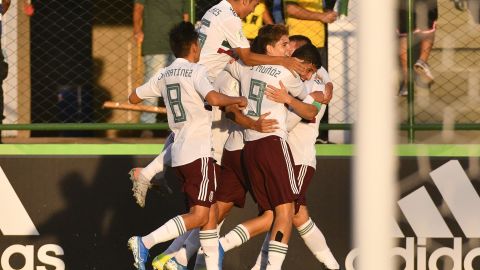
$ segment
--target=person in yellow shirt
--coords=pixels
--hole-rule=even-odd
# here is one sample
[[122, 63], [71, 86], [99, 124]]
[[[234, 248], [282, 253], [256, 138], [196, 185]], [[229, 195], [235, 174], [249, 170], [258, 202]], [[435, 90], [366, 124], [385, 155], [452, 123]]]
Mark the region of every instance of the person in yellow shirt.
[[247, 39], [251, 42], [257, 35], [260, 28], [264, 25], [269, 24], [273, 24], [273, 19], [272, 19], [265, 3], [265, 1], [259, 1], [259, 3], [256, 7], [253, 12], [244, 19], [242, 23], [244, 33]]
[[[326, 53], [323, 48], [325, 47], [325, 24], [334, 22], [337, 17], [337, 13], [334, 11], [324, 11], [322, 0], [285, 0], [285, 2], [286, 23], [289, 28], [290, 35], [303, 35], [309, 38], [318, 49], [324, 62], [326, 60]], [[327, 66], [323, 62], [321, 66]]]

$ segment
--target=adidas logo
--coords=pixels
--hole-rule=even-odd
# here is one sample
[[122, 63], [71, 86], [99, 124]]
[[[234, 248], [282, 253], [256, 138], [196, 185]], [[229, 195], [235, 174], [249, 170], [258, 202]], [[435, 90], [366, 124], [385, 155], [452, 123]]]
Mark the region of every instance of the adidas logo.
[[[0, 166], [0, 231], [5, 236], [38, 236], [39, 233], [27, 212], [6, 176], [2, 168]], [[55, 244], [46, 244], [39, 247], [35, 258], [35, 245], [25, 245], [15, 244], [8, 247], [4, 250], [0, 250], [1, 254], [0, 261], [1, 270], [14, 270], [19, 268], [13, 268], [10, 263], [10, 258], [16, 254], [23, 256], [24, 260], [24, 265], [21, 269], [29, 270], [38, 269], [48, 269], [43, 266], [39, 266], [35, 267], [35, 262], [37, 261], [46, 266], [54, 266], [54, 269], [61, 270], [65, 269], [65, 263], [59, 258], [55, 256], [64, 255], [63, 248]], [[57, 255], [52, 257], [52, 254]]]
[[0, 212], [2, 216], [0, 220], [0, 230], [3, 235], [40, 235], [36, 228], [27, 212], [7, 178], [2, 168], [0, 166]]
[[[454, 265], [446, 269], [459, 270], [473, 270], [474, 259], [480, 258], [480, 246], [468, 243], [464, 244], [462, 237], [454, 236], [431, 197], [423, 185], [398, 201], [400, 209], [416, 235], [417, 240], [415, 243], [415, 237], [405, 237], [399, 226], [395, 221], [393, 225], [393, 237], [398, 238], [405, 238], [405, 247], [394, 247], [391, 255], [402, 257], [405, 263], [405, 270], [426, 269], [438, 269], [437, 263], [439, 259], [449, 258]], [[430, 173], [433, 183], [439, 191], [452, 215], [467, 238], [467, 242], [472, 241], [472, 238], [480, 238], [480, 197], [458, 160], [451, 160]], [[452, 247], [447, 247], [436, 244], [434, 248], [427, 246], [427, 239], [448, 238], [453, 239]], [[358, 250], [354, 249], [347, 256], [345, 263], [345, 270], [354, 270], [354, 261], [358, 255]], [[427, 259], [427, 249], [430, 255]]]

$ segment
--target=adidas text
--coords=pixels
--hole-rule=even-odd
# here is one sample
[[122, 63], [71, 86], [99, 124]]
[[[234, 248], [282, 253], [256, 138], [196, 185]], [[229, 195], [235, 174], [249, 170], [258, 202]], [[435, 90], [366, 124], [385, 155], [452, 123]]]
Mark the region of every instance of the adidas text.
[[[453, 238], [453, 247], [441, 247], [431, 252], [430, 256], [427, 257], [426, 238], [418, 238], [415, 244], [415, 237], [407, 237], [405, 247], [396, 247], [392, 249], [392, 256], [398, 256], [402, 258], [405, 263], [405, 270], [414, 270], [437, 269], [437, 262], [440, 257], [448, 258], [453, 261], [453, 266], [452, 270], [473, 270], [473, 261], [478, 257], [480, 257], [480, 247], [474, 248], [467, 252], [463, 253], [463, 242], [462, 238], [458, 237]], [[358, 249], [353, 249], [347, 256], [345, 262], [345, 270], [355, 270], [354, 262], [358, 255]]]
[[[57, 256], [65, 254], [63, 250], [60, 246], [53, 244], [47, 244], [39, 247], [35, 256], [35, 247], [32, 245], [22, 245], [16, 244], [8, 247], [2, 252], [1, 259], [1, 269], [6, 270], [14, 270], [18, 269], [31, 270], [43, 270], [50, 269], [45, 266], [52, 266], [57, 270], [64, 270], [65, 266], [64, 262], [59, 258], [51, 255], [53, 254]], [[23, 267], [19, 268], [13, 268], [10, 262], [10, 258], [15, 255], [18, 256], [17, 254], [21, 255], [24, 259], [24, 263]], [[41, 265], [35, 267], [35, 262], [37, 258]]]

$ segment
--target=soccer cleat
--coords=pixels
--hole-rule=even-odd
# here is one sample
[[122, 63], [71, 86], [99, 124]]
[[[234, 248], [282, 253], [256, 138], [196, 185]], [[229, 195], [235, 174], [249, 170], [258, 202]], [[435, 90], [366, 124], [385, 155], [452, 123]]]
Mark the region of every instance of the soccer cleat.
[[219, 263], [219, 270], [222, 270], [224, 256], [225, 252], [220, 242], [218, 243], [218, 247]]
[[319, 260], [321, 262], [325, 265], [327, 269], [332, 270], [337, 270], [341, 268], [331, 252], [330, 249], [328, 249], [317, 253], [317, 256], [316, 256]]
[[133, 185], [132, 189], [134, 198], [135, 198], [137, 203], [140, 207], [144, 207], [145, 206], [145, 202], [146, 194], [151, 185], [149, 180], [141, 173], [142, 168], [134, 168], [130, 170], [129, 175]]
[[163, 270], [188, 270], [188, 268], [187, 267], [180, 264], [176, 261], [175, 257], [173, 257], [167, 261], [164, 266]]
[[432, 83], [434, 79], [434, 78], [431, 72], [428, 64], [422, 60], [418, 59], [414, 65], [414, 69], [416, 73], [420, 83], [427, 84], [427, 85]]
[[153, 269], [162, 270], [164, 269], [164, 266], [168, 260], [169, 261], [172, 257], [172, 255], [168, 254], [161, 253], [154, 258], [152, 262]]
[[140, 236], [132, 236], [128, 241], [128, 245], [133, 254], [134, 260], [134, 265], [137, 269], [142, 270], [146, 270], [145, 263], [147, 262], [148, 258], [148, 250], [143, 243]]

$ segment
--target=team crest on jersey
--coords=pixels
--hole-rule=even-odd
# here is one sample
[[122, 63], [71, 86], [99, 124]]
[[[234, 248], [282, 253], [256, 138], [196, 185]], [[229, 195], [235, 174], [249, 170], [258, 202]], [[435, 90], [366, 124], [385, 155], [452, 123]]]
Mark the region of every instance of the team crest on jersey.
[[233, 52], [232, 47], [227, 40], [224, 40], [221, 45], [221, 46], [217, 51], [217, 53], [223, 53], [228, 55], [232, 57], [233, 57]]

